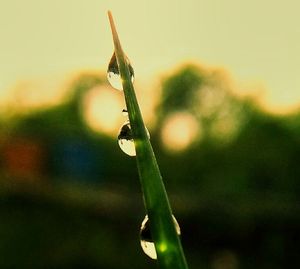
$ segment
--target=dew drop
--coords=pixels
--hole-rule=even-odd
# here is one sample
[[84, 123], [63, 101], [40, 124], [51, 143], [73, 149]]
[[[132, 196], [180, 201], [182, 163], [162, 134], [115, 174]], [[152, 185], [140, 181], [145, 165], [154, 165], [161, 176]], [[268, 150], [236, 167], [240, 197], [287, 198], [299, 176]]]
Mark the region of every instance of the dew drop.
[[[116, 89], [121, 91], [123, 90], [122, 81], [120, 74], [116, 57], [115, 53], [114, 52], [109, 63], [107, 71], [107, 78], [112, 87]], [[131, 78], [132, 84], [134, 80], [134, 71], [127, 57], [125, 55], [127, 61]]]
[[[146, 255], [150, 257], [152, 259], [157, 259], [157, 254], [155, 248], [154, 242], [150, 231], [150, 227], [148, 215], [147, 214], [142, 222], [140, 230], [140, 242], [142, 249]], [[176, 231], [179, 236], [181, 234], [179, 225], [175, 217], [172, 215]], [[167, 247], [165, 246], [161, 246], [165, 249]]]
[[[120, 147], [123, 152], [130, 156], [136, 156], [135, 146], [131, 128], [130, 123], [129, 121], [126, 121], [122, 126], [119, 133], [118, 138], [118, 143]], [[146, 129], [147, 135], [150, 140], [150, 134], [147, 128]], [[122, 113], [124, 110], [123, 108], [123, 110]]]
[[128, 112], [127, 109], [123, 109], [122, 111], [122, 115], [126, 117], [128, 116]]
[[131, 127], [129, 122], [128, 121], [124, 123], [120, 130], [118, 137], [118, 142], [120, 147], [123, 152], [130, 156], [136, 156], [135, 146], [134, 143]]

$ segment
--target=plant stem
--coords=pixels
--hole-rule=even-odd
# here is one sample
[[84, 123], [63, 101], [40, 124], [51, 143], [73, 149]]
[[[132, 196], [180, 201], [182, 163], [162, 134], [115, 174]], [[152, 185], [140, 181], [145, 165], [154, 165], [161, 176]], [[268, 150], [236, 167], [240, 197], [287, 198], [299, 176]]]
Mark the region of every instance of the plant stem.
[[188, 269], [179, 236], [177, 234], [172, 217], [172, 213], [168, 198], [159, 169], [143, 120], [131, 79], [127, 59], [122, 49], [111, 12], [109, 10], [108, 14], [111, 27], [116, 57], [122, 82], [128, 114], [136, 149], [136, 158], [140, 181], [143, 193], [144, 202], [149, 219], [151, 233], [154, 240], [159, 266], [163, 269]]

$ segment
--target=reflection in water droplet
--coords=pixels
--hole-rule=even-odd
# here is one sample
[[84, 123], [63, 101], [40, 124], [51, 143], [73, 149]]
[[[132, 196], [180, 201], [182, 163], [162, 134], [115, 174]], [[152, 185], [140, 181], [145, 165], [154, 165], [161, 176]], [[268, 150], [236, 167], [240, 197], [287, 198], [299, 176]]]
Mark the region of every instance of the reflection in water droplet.
[[[129, 121], [126, 121], [122, 126], [119, 133], [118, 138], [118, 143], [120, 147], [123, 152], [130, 156], [136, 156], [135, 146], [131, 128]], [[149, 139], [150, 139], [150, 134], [147, 128], [146, 127], [146, 131]], [[123, 109], [122, 113], [124, 111]]]
[[[150, 230], [150, 226], [149, 222], [148, 215], [146, 215], [141, 225], [140, 232], [140, 243], [144, 253], [152, 259], [157, 259], [157, 256], [153, 239], [152, 238]], [[178, 223], [175, 217], [172, 215], [176, 231], [179, 236], [180, 234], [180, 228]], [[167, 247], [165, 244], [161, 246], [161, 250], [164, 251], [168, 248]]]
[[[112, 57], [109, 63], [107, 71], [107, 78], [112, 87], [118, 90], [122, 91], [123, 89], [122, 82], [116, 58], [115, 53], [113, 53]], [[125, 55], [127, 61], [132, 83], [134, 80], [134, 71], [127, 57]]]
[[120, 147], [123, 152], [130, 156], [136, 156], [136, 154], [134, 142], [132, 132], [130, 125], [130, 124], [128, 121], [124, 123], [120, 130], [120, 132], [118, 136], [118, 142]]
[[122, 112], [123, 116], [126, 116], [124, 117], [128, 116], [128, 112], [127, 109], [123, 109]]

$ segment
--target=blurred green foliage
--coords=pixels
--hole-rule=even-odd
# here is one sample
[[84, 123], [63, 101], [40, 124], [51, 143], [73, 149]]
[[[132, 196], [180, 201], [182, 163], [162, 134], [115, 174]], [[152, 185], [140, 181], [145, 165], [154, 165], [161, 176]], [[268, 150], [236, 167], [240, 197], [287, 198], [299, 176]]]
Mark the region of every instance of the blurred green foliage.
[[[297, 258], [300, 226], [299, 203], [300, 188], [298, 182], [300, 175], [300, 112], [283, 116], [269, 114], [261, 110], [252, 98], [234, 96], [230, 85], [222, 72], [188, 64], [162, 80], [162, 94], [156, 107], [157, 123], [151, 132], [151, 139], [171, 201], [174, 212], [181, 227], [183, 244], [190, 268], [234, 269], [239, 268], [286, 268], [293, 263], [296, 268], [300, 265]], [[107, 84], [103, 76], [81, 75], [70, 88], [69, 99], [57, 106], [49, 107], [14, 117], [0, 123], [1, 176], [0, 181], [0, 268], [155, 268], [154, 262], [143, 255], [138, 238], [139, 226], [145, 214], [134, 159], [127, 157], [119, 150], [115, 139], [103, 134], [92, 132], [85, 123], [82, 112], [82, 98], [93, 86]], [[190, 146], [179, 152], [168, 151], [163, 145], [161, 134], [169, 116], [177, 112], [186, 112], [193, 116], [201, 129], [201, 134]], [[18, 174], [8, 169], [7, 158], [14, 161], [14, 155], [7, 149], [8, 145], [16, 145], [15, 138], [35, 141], [44, 146], [43, 165], [34, 165], [22, 162], [9, 162], [13, 165], [21, 164], [37, 171], [22, 178], [22, 168]], [[29, 153], [24, 146], [18, 149], [20, 158]]]

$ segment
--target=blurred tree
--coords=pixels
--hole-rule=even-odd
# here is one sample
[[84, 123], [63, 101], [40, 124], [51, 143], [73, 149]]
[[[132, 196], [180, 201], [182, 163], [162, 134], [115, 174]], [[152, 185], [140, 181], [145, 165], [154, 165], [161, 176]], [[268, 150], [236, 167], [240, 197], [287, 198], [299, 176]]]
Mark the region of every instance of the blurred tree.
[[181, 110], [190, 110], [193, 106], [197, 92], [207, 81], [207, 76], [205, 73], [205, 71], [193, 65], [189, 65], [182, 68], [170, 77], [164, 80], [162, 86], [163, 90], [160, 104], [158, 108], [158, 111], [161, 117], [171, 112]]
[[[240, 98], [233, 94], [231, 84], [225, 72], [187, 64], [163, 79], [160, 102], [157, 108], [157, 126], [151, 133], [151, 138], [173, 206], [175, 214], [181, 225], [183, 242], [191, 268], [285, 268], [291, 259], [297, 263], [300, 216], [299, 212], [300, 144], [300, 113], [283, 116], [271, 115], [261, 110], [251, 98]], [[50, 195], [42, 192], [38, 195], [29, 191], [17, 191], [11, 186], [0, 185], [1, 249], [4, 258], [0, 260], [0, 268], [92, 268], [128, 268], [153, 267], [142, 255], [139, 248], [138, 235], [139, 221], [143, 220], [142, 199], [138, 208], [136, 198], [140, 193], [134, 158], [126, 158], [119, 149], [115, 139], [104, 134], [91, 132], [84, 121], [82, 113], [82, 99], [91, 88], [106, 83], [103, 75], [83, 74], [73, 81], [69, 90], [69, 98], [59, 105], [38, 110], [14, 118], [9, 124], [1, 122], [0, 145], [2, 170], [6, 170], [7, 163], [17, 165], [16, 159], [35, 154], [34, 158], [28, 158], [25, 169], [40, 169], [40, 163], [33, 160], [39, 159], [39, 151], [35, 151], [35, 141], [44, 150], [49, 182], [67, 181], [70, 189], [66, 193], [71, 193], [75, 196], [73, 203], [66, 199], [67, 194]], [[17, 137], [31, 142], [24, 148], [13, 143], [18, 150], [8, 151], [10, 158], [5, 157], [7, 138], [13, 139]], [[92, 195], [88, 186], [81, 186], [79, 191], [74, 191], [74, 185], [89, 179], [89, 186], [103, 192]], [[120, 189], [127, 197], [117, 203], [115, 191]], [[165, 141], [172, 141], [171, 147], [166, 147]], [[98, 198], [104, 203], [96, 204]], [[181, 140], [186, 144], [175, 144]], [[0, 180], [1, 185], [7, 178]]]

